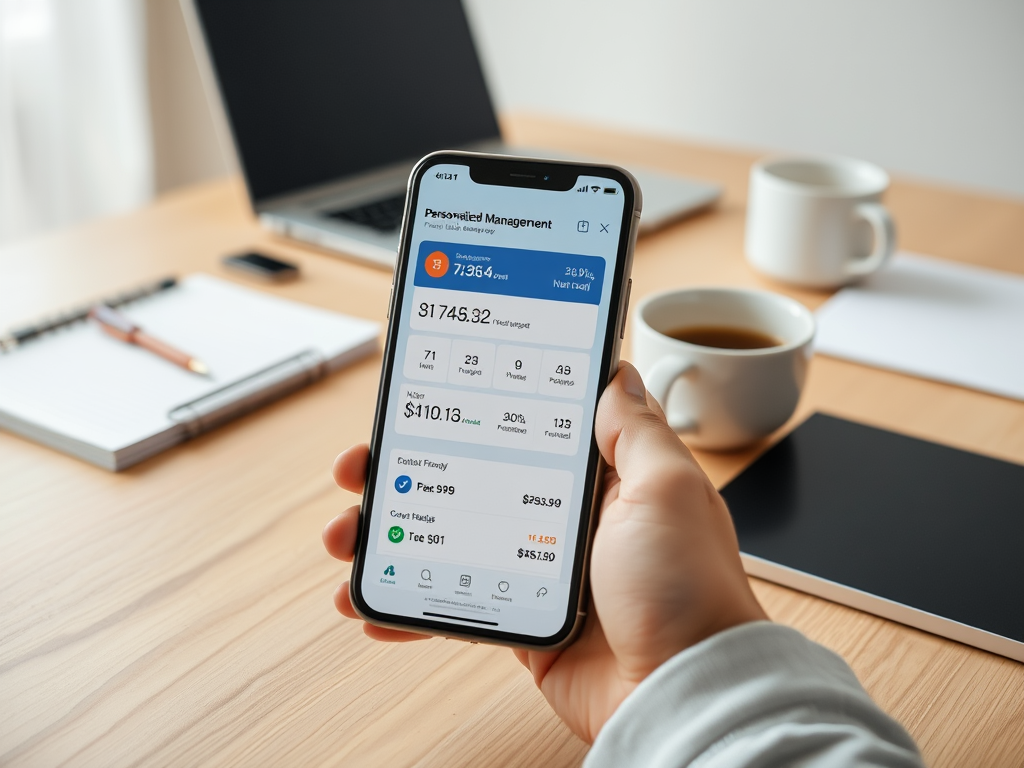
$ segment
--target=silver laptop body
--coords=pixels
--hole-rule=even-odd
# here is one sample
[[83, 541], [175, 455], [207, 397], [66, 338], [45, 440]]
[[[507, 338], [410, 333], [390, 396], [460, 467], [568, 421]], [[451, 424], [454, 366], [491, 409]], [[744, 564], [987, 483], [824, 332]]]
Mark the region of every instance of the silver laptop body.
[[[419, 157], [437, 149], [457, 148], [516, 155], [579, 159], [541, 149], [504, 145], [465, 15], [459, 0], [376, 0], [372, 3], [312, 0], [181, 0], [189, 35], [223, 148], [242, 169], [254, 213], [267, 228], [280, 235], [393, 269], [408, 174]], [[645, 195], [641, 234], [712, 204], [720, 194], [719, 186], [633, 167]]]

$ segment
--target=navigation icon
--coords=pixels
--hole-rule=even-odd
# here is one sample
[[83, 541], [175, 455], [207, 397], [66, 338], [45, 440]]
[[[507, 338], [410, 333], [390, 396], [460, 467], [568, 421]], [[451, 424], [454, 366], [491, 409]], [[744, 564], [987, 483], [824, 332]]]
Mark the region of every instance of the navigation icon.
[[585, 233], [589, 231], [589, 222], [585, 220], [580, 220], [577, 227], [578, 232]]
[[471, 586], [471, 575], [464, 574], [460, 576], [460, 586], [467, 587]]
[[541, 597], [545, 596], [548, 592], [548, 590], [544, 587], [540, 587], [536, 594], [537, 597]]
[[510, 584], [506, 581], [502, 581], [498, 583], [498, 587], [499, 591], [503, 593], [508, 591]]

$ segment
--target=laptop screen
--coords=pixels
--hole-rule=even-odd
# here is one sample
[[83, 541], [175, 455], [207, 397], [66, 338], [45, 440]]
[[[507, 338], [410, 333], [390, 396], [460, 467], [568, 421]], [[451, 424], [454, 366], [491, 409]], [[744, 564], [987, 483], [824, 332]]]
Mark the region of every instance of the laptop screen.
[[460, 0], [372, 0], [194, 0], [252, 199], [257, 202], [405, 160], [415, 160], [433, 150], [454, 148], [481, 140], [498, 138], [500, 133]]

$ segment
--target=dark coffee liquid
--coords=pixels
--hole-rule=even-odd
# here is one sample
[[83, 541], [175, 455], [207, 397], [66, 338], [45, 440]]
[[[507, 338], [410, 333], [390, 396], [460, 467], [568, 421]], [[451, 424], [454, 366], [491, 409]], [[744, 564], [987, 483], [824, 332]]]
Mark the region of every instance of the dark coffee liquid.
[[770, 335], [754, 330], [724, 326], [687, 326], [666, 331], [664, 335], [692, 344], [715, 348], [744, 350], [769, 348], [782, 345], [782, 341]]

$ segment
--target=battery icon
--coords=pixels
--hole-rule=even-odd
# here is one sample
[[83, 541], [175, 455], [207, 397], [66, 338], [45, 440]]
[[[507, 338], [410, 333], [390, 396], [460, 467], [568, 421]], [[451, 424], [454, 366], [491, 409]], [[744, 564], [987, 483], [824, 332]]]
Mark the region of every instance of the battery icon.
[[605, 187], [604, 190], [604, 194], [609, 194], [613, 195], [617, 194], [617, 188], [611, 187]]

